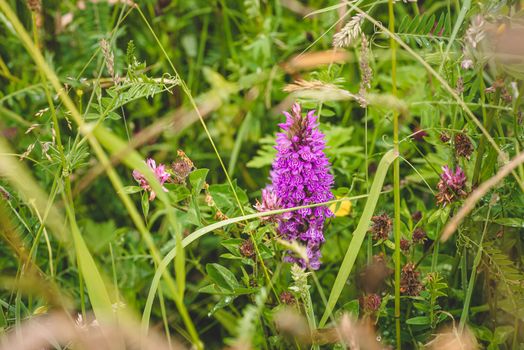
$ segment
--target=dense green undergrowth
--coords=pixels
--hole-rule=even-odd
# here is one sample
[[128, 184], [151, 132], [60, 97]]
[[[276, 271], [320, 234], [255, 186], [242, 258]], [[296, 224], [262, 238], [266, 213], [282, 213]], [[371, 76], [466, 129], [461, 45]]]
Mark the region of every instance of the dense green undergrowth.
[[[516, 0], [373, 1], [219, 0], [74, 1], [0, 0], [0, 301], [0, 349], [24, 348], [22, 342], [34, 341], [35, 348], [124, 348], [139, 344], [144, 348], [319, 349], [443, 348], [458, 349], [524, 349], [524, 282], [523, 259], [524, 208], [523, 101], [524, 85], [523, 2]], [[278, 163], [288, 152], [294, 153], [300, 163]], [[39, 322], [44, 332], [36, 332], [31, 322]], [[313, 110], [318, 119], [310, 121], [306, 114]], [[313, 241], [320, 233], [326, 241]]]

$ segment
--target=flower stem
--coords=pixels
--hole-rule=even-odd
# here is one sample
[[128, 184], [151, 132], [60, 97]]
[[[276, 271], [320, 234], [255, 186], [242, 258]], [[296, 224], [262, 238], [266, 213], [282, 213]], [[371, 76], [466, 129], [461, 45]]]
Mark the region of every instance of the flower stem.
[[477, 273], [477, 269], [480, 263], [482, 255], [483, 249], [482, 245], [486, 234], [490, 215], [492, 206], [491, 203], [488, 209], [487, 216], [485, 222], [484, 227], [481, 238], [478, 245], [478, 249], [474, 259], [474, 261], [469, 282], [467, 289], [459, 324], [459, 333], [463, 332], [467, 318], [468, 318], [469, 310]]
[[[397, 157], [394, 161], [393, 173], [394, 177], [394, 232], [395, 250], [394, 254], [395, 268], [395, 311], [396, 339], [397, 349], [401, 349], [400, 318], [400, 241], [401, 237], [400, 226], [400, 173], [399, 158]], [[397, 95], [396, 78], [396, 42], [394, 36], [390, 36], [391, 60], [391, 70], [392, 92], [393, 97]], [[399, 154], [399, 112], [395, 109], [393, 112], [393, 143], [395, 153]], [[395, 21], [393, 4], [393, 0], [388, 0], [389, 24], [389, 31], [394, 34], [395, 28]]]

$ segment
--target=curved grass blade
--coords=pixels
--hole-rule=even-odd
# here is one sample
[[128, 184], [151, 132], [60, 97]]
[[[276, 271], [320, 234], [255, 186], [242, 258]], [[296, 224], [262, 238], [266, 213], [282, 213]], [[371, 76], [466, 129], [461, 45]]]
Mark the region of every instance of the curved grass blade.
[[347, 280], [352, 270], [356, 258], [364, 240], [369, 224], [371, 218], [373, 214], [380, 195], [382, 187], [390, 165], [399, 155], [391, 149], [382, 158], [379, 164], [374, 180], [370, 189], [368, 198], [361, 217], [357, 226], [353, 233], [353, 237], [348, 248], [332, 289], [323, 315], [318, 327], [323, 327], [333, 310]]
[[[201, 237], [210, 232], [228, 225], [243, 221], [289, 212], [301, 209], [334, 204], [341, 202], [366, 198], [368, 195], [359, 195], [361, 196], [347, 197], [342, 197], [331, 201], [285, 209], [264, 212], [240, 216], [215, 223], [199, 229], [195, 231], [182, 240], [182, 248], [184, 248]], [[176, 246], [168, 252], [159, 265], [152, 280], [142, 318], [142, 328], [145, 333], [149, 327], [149, 320], [154, 300], [162, 275], [170, 263], [177, 255], [177, 248]]]

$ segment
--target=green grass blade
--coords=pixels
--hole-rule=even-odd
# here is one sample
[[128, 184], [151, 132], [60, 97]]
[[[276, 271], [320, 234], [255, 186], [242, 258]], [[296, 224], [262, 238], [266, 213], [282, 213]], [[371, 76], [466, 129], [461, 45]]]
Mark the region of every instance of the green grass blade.
[[93, 310], [96, 316], [99, 321], [113, 316], [112, 313], [112, 303], [106, 286], [91, 254], [75, 223], [72, 232], [74, 243], [76, 253], [85, 283]]
[[382, 187], [390, 165], [397, 158], [398, 154], [391, 150], [386, 153], [382, 158], [380, 162], [365, 205], [364, 210], [357, 226], [353, 233], [353, 237], [348, 248], [332, 289], [323, 315], [318, 327], [323, 327], [331, 314], [351, 272], [357, 256], [368, 230], [370, 220], [373, 214], [380, 195]]

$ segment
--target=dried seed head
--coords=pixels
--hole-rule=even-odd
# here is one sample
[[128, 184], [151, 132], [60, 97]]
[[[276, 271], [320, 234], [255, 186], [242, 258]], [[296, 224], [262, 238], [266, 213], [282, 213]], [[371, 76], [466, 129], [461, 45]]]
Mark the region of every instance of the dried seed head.
[[27, 5], [30, 10], [37, 13], [41, 12], [42, 4], [41, 5], [41, 0], [27, 0]]
[[254, 245], [253, 244], [251, 240], [252, 239], [247, 239], [243, 241], [239, 248], [241, 254], [245, 257], [252, 257], [255, 253]]
[[421, 211], [416, 211], [414, 212], [413, 212], [411, 216], [414, 223], [416, 223], [420, 221], [422, 217], [422, 215]]
[[367, 101], [365, 97], [368, 91], [371, 87], [371, 82], [373, 73], [369, 64], [369, 51], [368, 46], [369, 44], [366, 36], [363, 33], [361, 36], [361, 46], [360, 53], [359, 62], [361, 77], [360, 87], [358, 96], [362, 97], [358, 100], [361, 107], [364, 108], [368, 105]]
[[464, 82], [463, 77], [459, 77], [457, 80], [456, 87], [455, 89], [458, 95], [462, 94], [464, 90]]
[[446, 143], [450, 141], [450, 135], [445, 132], [443, 132], [441, 133], [439, 139], [440, 137], [441, 142]]
[[20, 156], [19, 160], [21, 161], [28, 157], [31, 153], [35, 146], [35, 143], [33, 143], [29, 145], [24, 153]]
[[381, 303], [381, 299], [379, 295], [372, 293], [374, 294], [371, 294], [360, 297], [359, 302], [364, 314], [369, 315], [371, 315], [377, 312], [380, 307]]
[[291, 305], [295, 304], [296, 302], [296, 300], [292, 293], [288, 291], [285, 291], [280, 294], [279, 298], [282, 304]]
[[336, 33], [333, 38], [333, 46], [337, 48], [341, 48], [348, 47], [354, 42], [361, 32], [361, 25], [364, 19], [364, 15], [360, 14], [357, 14], [350, 19], [346, 25], [342, 28], [340, 32]]
[[185, 184], [187, 178], [190, 172], [194, 169], [194, 165], [190, 158], [181, 150], [177, 150], [177, 159], [172, 163], [173, 179], [174, 183], [181, 184]]
[[413, 134], [412, 136], [415, 141], [419, 142], [423, 142], [425, 137], [429, 135], [428, 134], [425, 130], [420, 128], [419, 126], [415, 126], [413, 129]]
[[25, 134], [28, 134], [29, 133], [40, 126], [40, 124], [34, 123], [36, 124], [32, 124], [25, 132]]
[[107, 68], [110, 75], [114, 83], [117, 84], [118, 82], [118, 78], [115, 74], [114, 63], [114, 55], [110, 47], [110, 46], [109, 42], [105, 39], [101, 39], [100, 44]]
[[459, 157], [463, 157], [469, 160], [474, 150], [473, 144], [472, 143], [470, 139], [466, 134], [462, 133], [457, 133], [454, 138], [455, 152], [456, 156]]
[[219, 220], [220, 221], [227, 220], [228, 218], [228, 216], [223, 213], [219, 210], [218, 209], [215, 215], [215, 219]]
[[476, 48], [478, 44], [486, 35], [485, 30], [485, 20], [480, 14], [474, 17], [470, 26], [466, 32], [466, 41], [471, 47]]
[[420, 280], [420, 273], [414, 269], [416, 268], [414, 264], [410, 262], [403, 267], [401, 272], [400, 291], [403, 294], [411, 296], [418, 296], [422, 288], [422, 284]]
[[409, 240], [402, 238], [401, 237], [400, 244], [400, 248], [403, 252], [407, 252], [409, 249], [411, 245], [411, 242]]
[[412, 237], [413, 243], [424, 243], [427, 239], [427, 235], [425, 231], [421, 228], [419, 227], [414, 230], [413, 233]]
[[385, 213], [382, 214], [377, 216], [373, 216], [371, 220], [373, 222], [372, 226], [370, 230], [373, 236], [374, 240], [386, 239], [388, 238], [392, 228], [392, 219]]

